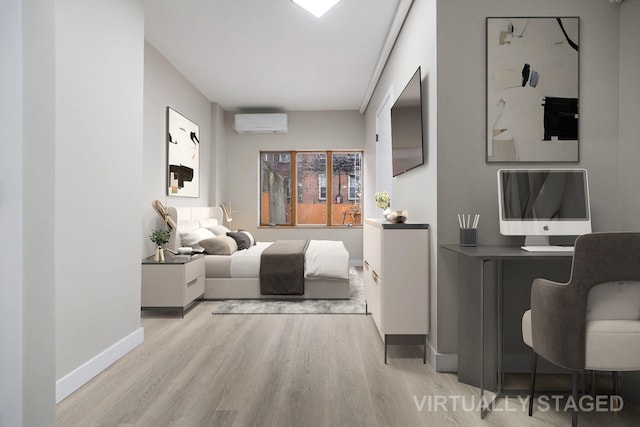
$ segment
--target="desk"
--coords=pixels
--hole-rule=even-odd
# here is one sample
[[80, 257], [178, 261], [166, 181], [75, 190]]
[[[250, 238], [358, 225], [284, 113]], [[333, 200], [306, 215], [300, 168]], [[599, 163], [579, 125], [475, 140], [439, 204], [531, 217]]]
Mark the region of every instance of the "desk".
[[[573, 252], [528, 252], [514, 246], [483, 245], [475, 247], [464, 247], [457, 244], [445, 244], [440, 247], [457, 254], [462, 267], [458, 270], [463, 277], [459, 285], [459, 346], [458, 350], [459, 366], [458, 375], [459, 381], [480, 387], [480, 397], [482, 404], [481, 418], [485, 417], [493, 408], [499, 399], [507, 396], [504, 387], [503, 356], [503, 294], [502, 290], [503, 272], [502, 262], [518, 260], [528, 261], [569, 260], [573, 257]], [[488, 263], [495, 263], [493, 279], [486, 284], [485, 271]], [[497, 396], [484, 407], [485, 398], [484, 391], [489, 388], [495, 390]], [[488, 328], [486, 323], [494, 324], [495, 328]], [[473, 297], [479, 297], [479, 302]], [[490, 345], [487, 351], [487, 341]]]

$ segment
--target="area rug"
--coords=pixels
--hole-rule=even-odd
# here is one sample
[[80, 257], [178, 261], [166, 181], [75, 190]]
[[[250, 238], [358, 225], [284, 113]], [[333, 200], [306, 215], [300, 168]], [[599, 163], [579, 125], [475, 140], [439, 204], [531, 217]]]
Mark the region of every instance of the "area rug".
[[350, 290], [350, 299], [346, 300], [311, 300], [289, 301], [265, 300], [226, 300], [222, 302], [213, 310], [212, 314], [365, 314], [365, 300], [362, 281], [362, 269], [351, 267], [349, 272]]

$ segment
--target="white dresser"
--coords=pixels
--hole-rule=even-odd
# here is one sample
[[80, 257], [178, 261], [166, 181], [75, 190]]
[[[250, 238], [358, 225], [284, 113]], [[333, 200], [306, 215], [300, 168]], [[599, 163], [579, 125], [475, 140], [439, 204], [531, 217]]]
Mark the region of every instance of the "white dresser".
[[429, 332], [429, 225], [420, 223], [393, 223], [376, 219], [365, 219], [363, 234], [363, 277], [367, 311], [371, 316], [385, 344], [385, 364], [387, 360], [387, 346], [397, 344], [416, 344], [425, 346], [423, 360], [426, 364], [426, 336]]

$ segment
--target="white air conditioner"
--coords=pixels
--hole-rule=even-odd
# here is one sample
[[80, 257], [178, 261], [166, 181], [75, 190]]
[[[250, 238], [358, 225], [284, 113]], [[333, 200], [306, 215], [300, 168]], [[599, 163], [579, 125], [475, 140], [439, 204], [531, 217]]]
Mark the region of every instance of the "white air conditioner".
[[288, 130], [288, 119], [287, 114], [281, 113], [265, 113], [261, 114], [236, 114], [234, 126], [236, 131], [239, 133], [286, 133]]

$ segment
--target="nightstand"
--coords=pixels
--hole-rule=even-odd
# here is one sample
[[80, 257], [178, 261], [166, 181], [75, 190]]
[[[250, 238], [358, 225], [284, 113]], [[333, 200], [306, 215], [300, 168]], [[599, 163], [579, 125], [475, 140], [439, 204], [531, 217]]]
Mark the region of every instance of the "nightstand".
[[205, 275], [205, 262], [204, 255], [195, 255], [191, 256], [183, 256], [167, 257], [164, 262], [155, 262], [152, 257], [142, 259], [141, 310], [176, 310], [181, 312], [183, 317], [185, 312], [197, 303], [198, 298], [204, 297]]

